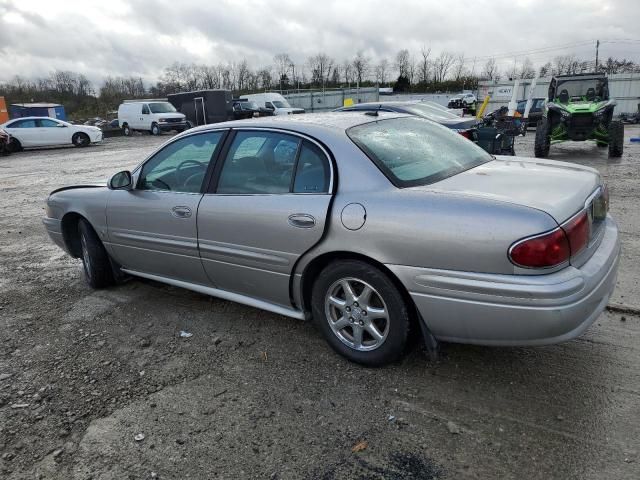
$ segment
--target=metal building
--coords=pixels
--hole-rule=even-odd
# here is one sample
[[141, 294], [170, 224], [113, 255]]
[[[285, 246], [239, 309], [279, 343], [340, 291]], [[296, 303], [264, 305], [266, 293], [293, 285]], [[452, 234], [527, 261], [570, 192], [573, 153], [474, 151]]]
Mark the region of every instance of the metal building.
[[58, 104], [48, 103], [22, 103], [18, 104], [11, 104], [9, 107], [9, 115], [11, 119], [32, 116], [41, 116], [55, 118], [61, 120], [66, 120], [66, 115], [64, 106]]

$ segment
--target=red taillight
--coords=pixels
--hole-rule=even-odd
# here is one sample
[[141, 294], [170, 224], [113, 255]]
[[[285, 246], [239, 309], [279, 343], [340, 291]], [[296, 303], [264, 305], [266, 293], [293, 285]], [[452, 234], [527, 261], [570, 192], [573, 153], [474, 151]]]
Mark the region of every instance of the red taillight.
[[459, 130], [458, 133], [464, 137], [471, 140], [472, 138], [472, 132], [469, 130]]
[[547, 234], [519, 241], [511, 247], [509, 255], [512, 262], [519, 266], [530, 268], [542, 268], [555, 266], [569, 260], [571, 253], [568, 239], [563, 229], [559, 228]]
[[568, 239], [571, 252], [571, 255], [575, 255], [588, 245], [590, 233], [589, 219], [585, 210], [563, 225], [562, 227]]

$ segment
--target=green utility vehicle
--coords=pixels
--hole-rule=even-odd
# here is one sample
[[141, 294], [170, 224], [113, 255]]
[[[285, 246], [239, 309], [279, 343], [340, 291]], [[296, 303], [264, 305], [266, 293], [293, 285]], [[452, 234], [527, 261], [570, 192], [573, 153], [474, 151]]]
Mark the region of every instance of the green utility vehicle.
[[577, 75], [558, 76], [551, 79], [548, 94], [548, 99], [543, 116], [537, 126], [535, 140], [535, 157], [548, 157], [551, 144], [569, 140], [576, 141], [583, 141], [588, 140], [595, 141], [599, 147], [608, 147], [609, 157], [620, 157], [623, 151], [624, 127], [621, 121], [613, 120], [615, 100], [609, 100], [608, 80], [604, 74], [581, 74]]

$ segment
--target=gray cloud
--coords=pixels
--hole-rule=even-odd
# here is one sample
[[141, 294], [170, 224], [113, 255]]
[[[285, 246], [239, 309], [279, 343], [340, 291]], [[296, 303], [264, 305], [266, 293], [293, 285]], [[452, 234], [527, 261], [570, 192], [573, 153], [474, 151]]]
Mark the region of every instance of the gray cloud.
[[[431, 47], [434, 55], [444, 50], [465, 53], [469, 66], [480, 70], [487, 57], [496, 54], [572, 44], [569, 48], [513, 55], [499, 55], [497, 59], [503, 69], [527, 56], [537, 65], [556, 55], [570, 53], [589, 59], [594, 57], [594, 44], [581, 41], [636, 39], [640, 5], [637, 0], [568, 0], [563, 2], [543, 0], [428, 1], [424, 0], [318, 1], [280, 0], [276, 2], [253, 0], [236, 1], [228, 0], [209, 1], [141, 0], [128, 3], [108, 2], [97, 3], [70, 1], [58, 2], [30, 0], [9, 0], [0, 5], [0, 66], [0, 81], [19, 75], [27, 77], [42, 76], [57, 68], [82, 72], [95, 82], [107, 75], [136, 75], [152, 82], [161, 74], [163, 67], [175, 61], [213, 64], [247, 59], [253, 66], [269, 65], [275, 53], [286, 52], [301, 66], [309, 55], [323, 51], [340, 61], [362, 50], [374, 61], [384, 58], [391, 60], [399, 49], [407, 48], [417, 56], [422, 46]], [[640, 42], [603, 42], [600, 56], [618, 56], [640, 61]]]

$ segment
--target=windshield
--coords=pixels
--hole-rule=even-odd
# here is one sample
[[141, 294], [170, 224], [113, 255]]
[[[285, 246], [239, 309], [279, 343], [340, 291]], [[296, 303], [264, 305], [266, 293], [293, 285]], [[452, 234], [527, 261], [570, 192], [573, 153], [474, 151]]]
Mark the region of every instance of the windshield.
[[291, 108], [287, 101], [283, 101], [275, 100], [271, 102], [276, 108]]
[[171, 113], [176, 112], [176, 109], [170, 103], [166, 102], [161, 102], [157, 103], [149, 103], [148, 105], [151, 112], [152, 113]]
[[259, 108], [256, 102], [250, 101], [242, 101], [244, 102], [240, 102], [241, 108], [247, 110], [258, 110]]
[[556, 99], [564, 103], [570, 102], [597, 101], [602, 101], [604, 98], [604, 91], [603, 93], [604, 81], [601, 79], [595, 79], [569, 79], [564, 81], [558, 78], [556, 89]]
[[399, 187], [406, 187], [431, 184], [492, 160], [492, 156], [476, 145], [450, 129], [418, 117], [405, 117], [381, 120], [353, 127], [347, 130], [347, 136], [377, 165], [393, 184]]
[[427, 118], [436, 120], [443, 119], [459, 119], [458, 115], [443, 110], [426, 105], [422, 103], [417, 103], [415, 104], [407, 106], [403, 108], [408, 112], [409, 112], [415, 115], [422, 116]]

